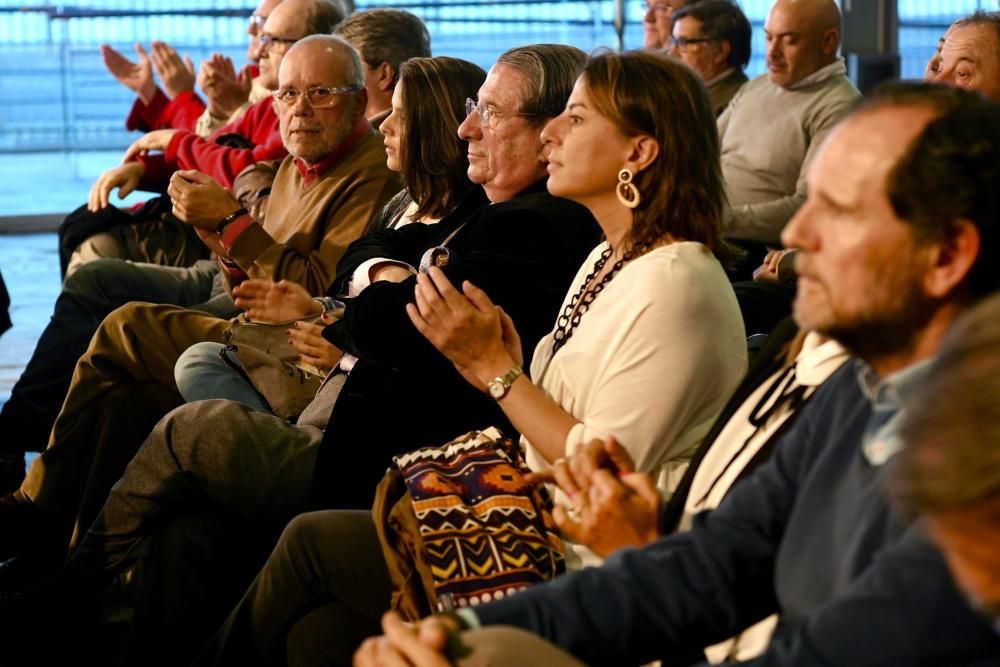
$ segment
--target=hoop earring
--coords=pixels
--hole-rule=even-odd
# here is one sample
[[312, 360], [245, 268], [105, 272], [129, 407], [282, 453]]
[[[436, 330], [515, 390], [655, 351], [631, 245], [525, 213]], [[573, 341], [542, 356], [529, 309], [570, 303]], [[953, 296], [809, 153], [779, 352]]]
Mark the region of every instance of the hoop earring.
[[641, 200], [640, 192], [632, 182], [633, 174], [629, 169], [623, 168], [618, 174], [618, 183], [616, 187], [616, 195], [620, 203], [627, 208], [634, 209], [640, 204]]

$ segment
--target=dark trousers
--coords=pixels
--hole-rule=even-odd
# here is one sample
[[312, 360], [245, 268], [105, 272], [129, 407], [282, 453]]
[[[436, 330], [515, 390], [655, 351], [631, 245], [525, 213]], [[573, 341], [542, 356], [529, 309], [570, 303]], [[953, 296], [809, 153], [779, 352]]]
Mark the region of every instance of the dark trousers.
[[368, 511], [334, 510], [299, 515], [288, 525], [267, 562], [232, 613], [195, 663], [200, 667], [211, 665], [284, 665], [295, 665], [350, 665], [353, 653], [364, 639], [380, 633], [380, 616], [389, 609], [391, 584], [371, 515]]
[[204, 260], [188, 268], [174, 268], [116, 260], [99, 260], [85, 265], [67, 279], [57, 300], [52, 318], [40, 337], [37, 346], [22, 375], [12, 390], [11, 396], [0, 411], [0, 454], [44, 450], [54, 423], [67, 392], [77, 360], [83, 355], [99, 325], [110, 312], [131, 301], [144, 301], [191, 307], [222, 317], [231, 317], [237, 311], [229, 298], [204, 305], [213, 295], [213, 283], [218, 270], [214, 261]]

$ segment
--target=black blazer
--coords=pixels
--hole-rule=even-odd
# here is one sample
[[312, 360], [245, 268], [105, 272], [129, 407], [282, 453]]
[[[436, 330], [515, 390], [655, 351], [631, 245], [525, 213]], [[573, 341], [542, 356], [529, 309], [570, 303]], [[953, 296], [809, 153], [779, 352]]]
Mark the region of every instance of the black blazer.
[[[439, 445], [469, 430], [496, 425], [509, 434], [514, 431], [494, 401], [467, 383], [444, 357], [414, 329], [404, 309], [413, 299], [415, 277], [399, 283], [381, 282], [371, 285], [348, 304], [342, 319], [324, 329], [324, 336], [337, 346], [359, 358], [336, 403], [318, 454], [314, 488], [317, 507], [369, 508], [391, 456], [425, 446]], [[425, 250], [437, 245], [464, 223], [448, 244], [451, 254], [444, 272], [455, 286], [467, 279], [483, 290], [512, 317], [521, 337], [526, 368], [539, 339], [553, 328], [562, 300], [583, 260], [600, 240], [600, 229], [586, 207], [547, 194], [543, 181], [511, 200], [452, 215], [435, 225], [409, 225], [401, 229], [367, 236], [351, 244], [339, 265], [333, 292], [342, 291], [350, 275], [362, 262], [375, 257], [389, 257], [417, 266]]]

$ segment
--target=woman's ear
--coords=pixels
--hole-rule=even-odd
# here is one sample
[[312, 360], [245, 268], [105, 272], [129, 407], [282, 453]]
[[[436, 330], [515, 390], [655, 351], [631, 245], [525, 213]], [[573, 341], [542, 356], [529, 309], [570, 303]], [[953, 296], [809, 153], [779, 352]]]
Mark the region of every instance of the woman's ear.
[[648, 135], [638, 135], [632, 139], [632, 151], [624, 167], [629, 169], [634, 173], [639, 173], [650, 165], [658, 157], [660, 148], [658, 142], [652, 137]]

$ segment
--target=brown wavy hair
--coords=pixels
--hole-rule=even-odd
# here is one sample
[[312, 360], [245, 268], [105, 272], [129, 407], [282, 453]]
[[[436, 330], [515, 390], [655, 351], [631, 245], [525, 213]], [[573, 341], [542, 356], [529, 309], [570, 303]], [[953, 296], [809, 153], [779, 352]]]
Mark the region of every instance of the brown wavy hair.
[[413, 58], [400, 65], [399, 83], [402, 87], [401, 142], [401, 177], [408, 192], [417, 205], [416, 217], [440, 218], [450, 213], [475, 185], [468, 178], [467, 143], [458, 138], [457, 128], [465, 118], [465, 99], [475, 99], [487, 73], [478, 66], [465, 60], [443, 57]]
[[720, 146], [715, 117], [704, 85], [688, 67], [658, 53], [635, 51], [619, 54], [603, 50], [591, 56], [585, 64], [581, 77], [598, 112], [612, 120], [626, 136], [649, 135], [659, 143], [659, 156], [632, 180], [641, 195], [641, 203], [633, 212], [633, 223], [626, 241], [626, 250], [642, 253], [654, 246], [668, 233], [675, 239], [702, 242], [725, 264], [730, 260], [730, 251], [721, 238], [721, 221], [726, 198], [720, 163]]

